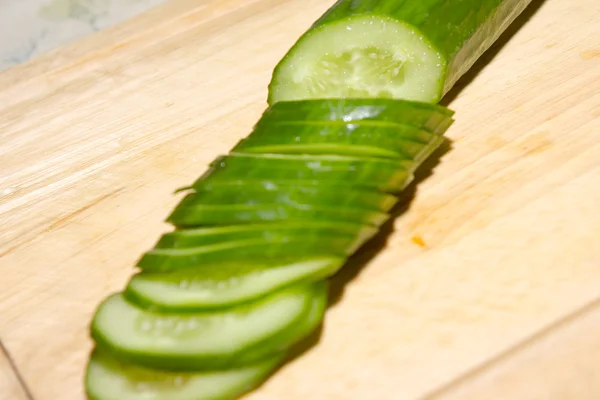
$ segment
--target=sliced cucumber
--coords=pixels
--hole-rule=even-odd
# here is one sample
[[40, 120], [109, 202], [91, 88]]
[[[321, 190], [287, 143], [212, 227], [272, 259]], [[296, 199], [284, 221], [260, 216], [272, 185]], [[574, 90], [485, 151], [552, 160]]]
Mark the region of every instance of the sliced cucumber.
[[219, 205], [178, 206], [166, 220], [177, 227], [190, 227], [269, 222], [294, 222], [314, 220], [320, 221], [349, 222], [378, 226], [385, 222], [390, 216], [386, 213], [358, 208], [341, 208], [305, 205], [273, 204], [266, 204], [252, 205], [238, 204], [230, 205]]
[[322, 154], [330, 154], [348, 156], [359, 156], [380, 157], [416, 161], [432, 142], [440, 137], [434, 134], [431, 141], [423, 143], [419, 141], [404, 137], [393, 137], [394, 129], [378, 128], [365, 129], [357, 132], [353, 129], [347, 129], [353, 125], [340, 126], [316, 125], [304, 126], [292, 125], [294, 129], [284, 132], [271, 126], [270, 135], [257, 135], [253, 134], [242, 140], [233, 148], [232, 152], [243, 153], [309, 154], [317, 155]]
[[217, 371], [195, 372], [172, 372], [145, 368], [137, 365], [122, 362], [100, 350], [96, 349], [92, 354], [89, 362], [85, 381], [87, 393], [91, 400], [232, 400], [258, 387], [282, 361], [282, 356], [275, 356], [261, 361], [253, 365], [235, 369]]
[[301, 99], [348, 97], [361, 98], [391, 98], [415, 100], [436, 103], [493, 43], [532, 0], [338, 0], [295, 44], [276, 67], [269, 88], [269, 103]]
[[92, 334], [99, 346], [124, 360], [148, 367], [170, 370], [209, 370], [239, 367], [279, 353], [281, 349], [291, 346], [297, 339], [293, 327], [310, 315], [313, 307], [312, 298], [324, 290], [322, 283], [293, 286], [266, 296], [256, 301], [220, 311], [185, 313], [162, 313], [136, 307], [120, 294], [112, 295], [99, 307], [92, 324]]
[[242, 180], [233, 181], [221, 181], [205, 182], [194, 187], [195, 193], [188, 194], [180, 203], [179, 207], [191, 207], [200, 205], [223, 204], [240, 204], [253, 205], [276, 204], [295, 206], [300, 205], [315, 205], [334, 206], [344, 208], [357, 208], [381, 211], [388, 211], [397, 203], [397, 196], [341, 185], [324, 184], [317, 181], [277, 181], [273, 180], [255, 181]]
[[444, 134], [446, 130], [441, 130], [438, 132], [431, 132], [427, 130], [409, 125], [404, 125], [392, 123], [371, 124], [363, 122], [347, 123], [340, 121], [294, 121], [290, 122], [275, 122], [271, 124], [264, 124], [256, 127], [251, 133], [252, 137], [264, 139], [266, 137], [279, 137], [294, 138], [307, 132], [313, 133], [318, 132], [323, 136], [338, 135], [341, 137], [372, 137], [390, 140], [407, 140], [425, 144]]
[[372, 126], [409, 125], [435, 133], [443, 132], [450, 126], [454, 112], [445, 107], [434, 104], [402, 100], [382, 99], [364, 99], [348, 98], [330, 99], [312, 99], [296, 101], [281, 101], [270, 106], [262, 115], [255, 128], [283, 122], [331, 122], [360, 123]]
[[228, 242], [252, 239], [260, 239], [271, 240], [283, 237], [302, 237], [308, 241], [332, 236], [346, 238], [362, 243], [370, 238], [377, 232], [377, 228], [372, 226], [341, 222], [314, 221], [283, 222], [279, 224], [266, 223], [224, 226], [190, 229], [180, 229], [164, 234], [154, 248], [182, 248], [197, 247]]
[[337, 237], [303, 238], [290, 236], [292, 237], [279, 237], [268, 240], [258, 239], [221, 243], [191, 248], [169, 249], [154, 249], [145, 253], [136, 265], [144, 271], [153, 272], [165, 272], [186, 269], [218, 268], [227, 264], [233, 264], [240, 268], [251, 268], [255, 266], [272, 265], [276, 266], [283, 262], [310, 260], [316, 257], [343, 257], [356, 250], [356, 246], [360, 245], [359, 238]]
[[[273, 349], [278, 349], [282, 352], [289, 351], [291, 346], [300, 342], [316, 330], [323, 321], [327, 306], [328, 288], [328, 281], [321, 281], [314, 284], [310, 308], [303, 318], [292, 326], [269, 340], [269, 344]], [[242, 357], [242, 361], [259, 359], [264, 352], [259, 345], [246, 351]]]
[[379, 158], [365, 157], [294, 155], [254, 154], [246, 154], [232, 153], [221, 157], [211, 164], [211, 168], [197, 181], [193, 185], [193, 187], [215, 180], [318, 180], [324, 183], [333, 183], [339, 185], [347, 185], [357, 187], [368, 187], [389, 192], [398, 192], [405, 188], [413, 178], [413, 170], [418, 166], [412, 161], [384, 160]]
[[287, 286], [301, 282], [316, 281], [333, 275], [346, 262], [344, 257], [313, 258], [301, 262], [282, 263], [266, 267], [261, 265], [252, 265], [248, 266], [232, 264], [198, 270], [170, 273], [141, 273], [134, 276], [128, 284], [126, 294], [129, 299], [143, 306], [170, 311], [175, 310], [193, 310], [226, 307], [256, 299]]

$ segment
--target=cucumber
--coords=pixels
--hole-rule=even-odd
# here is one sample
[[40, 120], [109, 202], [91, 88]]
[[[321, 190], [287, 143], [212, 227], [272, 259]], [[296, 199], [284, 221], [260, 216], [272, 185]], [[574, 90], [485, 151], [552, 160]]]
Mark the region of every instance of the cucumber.
[[269, 87], [268, 104], [284, 101], [303, 99], [352, 97], [357, 98], [394, 98], [436, 103], [494, 42], [500, 35], [528, 5], [532, 0], [339, 0], [302, 35], [275, 68]]
[[283, 122], [331, 122], [360, 123], [371, 127], [400, 125], [402, 126], [409, 125], [435, 133], [443, 132], [450, 126], [454, 112], [442, 106], [427, 103], [402, 100], [384, 99], [370, 99], [343, 98], [339, 99], [315, 99], [280, 101], [267, 108], [255, 126], [255, 128]]
[[[324, 318], [327, 306], [328, 290], [328, 285], [327, 281], [321, 281], [313, 284], [313, 291], [309, 308], [302, 318], [286, 330], [275, 336], [270, 338], [269, 345], [272, 349], [277, 349], [281, 352], [289, 352], [292, 346], [297, 344], [316, 330], [321, 325]], [[244, 360], [254, 360], [263, 358], [264, 351], [260, 346], [257, 346], [245, 352], [242, 358], [242, 362], [247, 362]]]
[[190, 229], [180, 229], [164, 234], [156, 244], [154, 248], [183, 248], [196, 247], [227, 242], [262, 238], [266, 240], [283, 237], [300, 236], [309, 239], [317, 240], [322, 237], [334, 236], [338, 238], [347, 238], [361, 242], [368, 240], [377, 232], [377, 228], [371, 226], [341, 222], [311, 221], [303, 221], [299, 222], [288, 222], [277, 224], [268, 223], [224, 226]]
[[174, 249], [153, 249], [145, 253], [136, 264], [141, 270], [149, 272], [160, 272], [179, 271], [187, 269], [218, 268], [227, 264], [234, 264], [241, 268], [264, 265], [276, 265], [283, 260], [288, 261], [299, 261], [310, 259], [315, 256], [326, 257], [345, 257], [356, 249], [359, 239], [344, 237], [330, 237], [308, 238], [289, 236], [284, 236], [268, 240], [254, 239], [226, 242], [198, 247]]
[[324, 156], [299, 155], [249, 154], [231, 153], [226, 156], [222, 156], [212, 163], [208, 171], [194, 183], [192, 187], [214, 180], [301, 180], [318, 180], [324, 183], [372, 188], [392, 193], [400, 191], [406, 187], [413, 178], [413, 172], [417, 166], [414, 162], [403, 160], [383, 160], [378, 158], [368, 157]]
[[247, 139], [251, 137], [262, 139], [266, 137], [280, 136], [287, 137], [294, 137], [306, 131], [311, 132], [320, 132], [324, 135], [337, 134], [343, 136], [357, 136], [362, 137], [371, 135], [378, 138], [393, 140], [409, 140], [424, 144], [430, 143], [435, 138], [442, 136], [446, 132], [443, 130], [433, 132], [410, 125], [406, 125], [391, 123], [384, 123], [373, 125], [361, 122], [351, 122], [347, 123], [340, 121], [291, 121], [287, 122], [277, 122], [256, 126]]
[[432, 143], [440, 143], [440, 137], [434, 134], [429, 141], [424, 143], [418, 140], [420, 130], [413, 128], [416, 132], [414, 139], [409, 136], [397, 137], [397, 130], [384, 127], [365, 129], [356, 129], [357, 127], [350, 125], [313, 125], [305, 126], [280, 124], [281, 129], [271, 125], [270, 134], [257, 135], [252, 134], [248, 137], [239, 141], [232, 151], [240, 153], [312, 154], [310, 155], [328, 154], [354, 156], [360, 157], [365, 156], [401, 159], [416, 162], [420, 161], [420, 155], [426, 151]]
[[267, 180], [261, 181], [248, 181], [241, 179], [236, 181], [221, 181], [199, 184], [194, 187], [194, 193], [189, 194], [180, 202], [179, 207], [191, 207], [199, 205], [232, 204], [259, 205], [259, 204], [314, 205], [334, 206], [345, 208], [359, 208], [387, 212], [397, 203], [397, 197], [388, 194], [375, 192], [347, 186], [335, 185], [327, 185], [317, 181], [286, 181]]
[[310, 316], [313, 310], [313, 297], [323, 296], [326, 291], [326, 283], [322, 281], [314, 284], [292, 286], [263, 297], [256, 301], [217, 311], [178, 313], [161, 313], [155, 310], [143, 309], [132, 304], [121, 294], [111, 295], [97, 310], [92, 323], [92, 335], [98, 346], [121, 360], [152, 368], [176, 371], [210, 370], [242, 367], [279, 353], [299, 340], [295, 332], [295, 326]]
[[320, 206], [280, 204], [273, 204], [252, 205], [238, 204], [183, 206], [178, 206], [168, 218], [167, 221], [177, 227], [209, 226], [234, 224], [270, 222], [285, 222], [289, 221], [298, 222], [304, 220], [352, 222], [377, 226], [385, 222], [390, 216], [386, 213], [358, 208], [340, 208]]
[[200, 372], [176, 372], [150, 369], [133, 364], [123, 362], [96, 348], [90, 358], [85, 379], [86, 391], [91, 400], [224, 400], [235, 399], [259, 386], [282, 361], [283, 356], [275, 356], [261, 361], [256, 364], [236, 369]]
[[164, 311], [181, 311], [227, 307], [254, 300], [284, 287], [302, 282], [316, 281], [327, 278], [335, 273], [346, 262], [344, 257], [313, 258], [299, 262], [281, 263], [266, 267], [262, 265], [251, 265], [247, 267], [239, 264], [231, 264], [198, 270], [169, 273], [139, 273], [130, 280], [125, 293], [128, 299], [142, 306]]

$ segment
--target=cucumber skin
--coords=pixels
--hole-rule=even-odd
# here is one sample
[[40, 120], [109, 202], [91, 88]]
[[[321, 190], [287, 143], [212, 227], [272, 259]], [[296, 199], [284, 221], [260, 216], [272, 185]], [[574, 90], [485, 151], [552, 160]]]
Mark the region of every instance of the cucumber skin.
[[206, 245], [216, 244], [226, 241], [231, 241], [261, 238], [267, 239], [285, 236], [286, 232], [291, 233], [296, 232], [303, 235], [307, 238], [334, 235], [339, 237], [364, 238], [370, 238], [377, 232], [377, 228], [367, 225], [343, 223], [328, 223], [303, 221], [295, 224], [290, 223], [274, 224], [264, 223], [260, 224], [231, 226], [227, 227], [178, 230], [163, 234], [154, 247], [158, 249], [199, 247]]
[[453, 115], [453, 111], [439, 105], [415, 101], [401, 100], [394, 100], [378, 98], [365, 99], [357, 98], [342, 98], [338, 99], [313, 99], [282, 101], [273, 104], [267, 108], [255, 126], [255, 128], [281, 122], [298, 121], [331, 121], [350, 123], [382, 123], [408, 125], [436, 133], [446, 130]]
[[[301, 261], [315, 257], [346, 257], [350, 250], [357, 246], [356, 240], [343, 238], [329, 238], [321, 242], [290, 238], [282, 238], [271, 242], [250, 240], [203, 247], [169, 251], [149, 251], [142, 256], [136, 265], [143, 271], [150, 272], [166, 272], [192, 270], [200, 271], [204, 268], [218, 268], [219, 264], [266, 265], [272, 264], [281, 259]], [[311, 252], [309, 256], [304, 256], [307, 252]]]
[[277, 83], [276, 77], [287, 57], [298, 43], [317, 29], [321, 29], [332, 23], [363, 16], [376, 16], [405, 23], [413, 27], [422, 34], [424, 39], [439, 52], [445, 65], [446, 73], [439, 85], [439, 95], [429, 101], [436, 103], [452, 88], [459, 78], [467, 72], [479, 58], [499, 37], [514, 20], [522, 13], [532, 0], [339, 0], [329, 9], [299, 38], [291, 49], [276, 66], [269, 87], [268, 104], [276, 104], [273, 95], [273, 88]]
[[254, 180], [319, 180], [325, 183], [337, 185], [348, 185], [357, 188], [373, 188], [391, 193], [397, 193], [404, 189], [413, 178], [412, 173], [417, 166], [413, 161], [384, 159], [373, 157], [320, 156], [231, 153], [229, 155], [218, 157], [207, 170], [191, 187], [214, 180], [237, 180], [241, 179]]
[[237, 204], [241, 205], [276, 204], [285, 204], [294, 205], [301, 204], [309, 206], [330, 206], [354, 208], [360, 208], [368, 210], [387, 212], [396, 204], [397, 198], [392, 195], [370, 191], [351, 188], [347, 186], [317, 185], [305, 185], [301, 182], [293, 184], [279, 182], [275, 180], [255, 183], [242, 180], [238, 182], [224, 182], [195, 187], [193, 192], [184, 197], [177, 207], [191, 207], [199, 205]]

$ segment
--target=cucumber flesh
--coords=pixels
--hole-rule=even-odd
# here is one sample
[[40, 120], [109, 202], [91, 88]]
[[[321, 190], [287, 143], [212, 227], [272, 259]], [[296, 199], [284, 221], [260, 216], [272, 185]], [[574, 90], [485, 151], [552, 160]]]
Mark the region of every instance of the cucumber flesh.
[[[92, 334], [99, 346], [122, 360], [153, 368], [169, 370], [209, 370], [238, 367], [278, 353], [285, 340], [279, 336], [292, 337], [290, 329], [309, 314], [312, 308], [312, 297], [321, 289], [322, 284], [293, 286], [266, 296], [256, 301], [218, 311], [183, 313], [160, 313], [153, 310], [136, 307], [121, 294], [110, 296], [98, 309], [92, 323]], [[280, 339], [272, 341], [276, 337]]]
[[339, 258], [329, 257], [281, 264], [267, 267], [252, 265], [246, 268], [242, 265], [233, 264], [193, 271], [170, 273], [141, 273], [134, 276], [128, 284], [126, 293], [128, 298], [142, 305], [155, 309], [173, 311], [206, 309], [232, 306], [244, 302], [251, 301], [287, 286], [294, 284], [324, 279], [334, 274], [345, 263], [345, 258]]
[[318, 240], [322, 237], [336, 236], [364, 242], [370, 238], [377, 232], [377, 228], [370, 226], [351, 223], [318, 221], [303, 221], [299, 222], [286, 222], [279, 224], [264, 223], [258, 224], [236, 225], [189, 229], [180, 229], [164, 234], [156, 244], [154, 248], [181, 248], [198, 247], [227, 242], [254, 239], [261, 239], [270, 240], [283, 237], [300, 236], [308, 240]]
[[201, 205], [194, 206], [178, 206], [166, 220], [178, 227], [186, 227], [253, 223], [294, 221], [294, 222], [314, 220], [321, 221], [332, 221], [351, 222], [378, 226], [385, 222], [389, 217], [388, 213], [358, 208], [340, 208], [320, 206], [279, 204], [270, 204], [248, 205], [243, 204]]
[[397, 202], [397, 197], [388, 194], [370, 191], [347, 186], [333, 185], [328, 185], [311, 181], [307, 182], [298, 181], [290, 182], [270, 180], [258, 181], [247, 181], [242, 179], [235, 181], [218, 181], [196, 185], [193, 193], [189, 194], [180, 202], [179, 207], [190, 207], [199, 205], [222, 204], [235, 204], [256, 205], [260, 204], [307, 205], [317, 205], [358, 208], [388, 212]]
[[86, 390], [91, 400], [233, 400], [259, 386], [282, 361], [282, 356], [275, 356], [252, 365], [237, 369], [217, 371], [195, 372], [174, 372], [144, 368], [140, 366], [122, 362], [100, 350], [95, 349], [90, 357], [85, 380]]
[[405, 99], [436, 103], [493, 43], [532, 0], [407, 0], [400, 2], [396, 0], [338, 0], [293, 46], [275, 68], [269, 88], [268, 104], [289, 100], [340, 97]]
[[229, 155], [220, 157], [213, 163], [207, 172], [194, 183], [192, 187], [214, 180], [318, 180], [324, 183], [330, 183], [355, 187], [373, 188], [391, 193], [401, 191], [413, 178], [412, 173], [417, 166], [413, 161], [399, 160], [385, 160], [378, 158], [368, 157], [290, 155], [229, 153]]
[[276, 123], [303, 122], [328, 122], [359, 123], [374, 127], [395, 125], [410, 126], [436, 133], [446, 130], [451, 123], [454, 112], [444, 107], [434, 104], [419, 102], [378, 98], [374, 99], [346, 98], [338, 99], [312, 99], [280, 101], [267, 108], [257, 123], [255, 128], [266, 126]]
[[241, 268], [249, 268], [253, 266], [276, 265], [284, 260], [285, 262], [306, 260], [316, 257], [345, 257], [361, 245], [360, 238], [330, 237], [323, 237], [310, 239], [299, 237], [280, 237], [275, 239], [267, 240], [253, 239], [242, 241], [228, 242], [192, 248], [174, 249], [154, 249], [145, 253], [138, 262], [137, 266], [144, 271], [153, 272], [166, 272], [187, 269], [217, 268], [227, 264], [233, 264]]

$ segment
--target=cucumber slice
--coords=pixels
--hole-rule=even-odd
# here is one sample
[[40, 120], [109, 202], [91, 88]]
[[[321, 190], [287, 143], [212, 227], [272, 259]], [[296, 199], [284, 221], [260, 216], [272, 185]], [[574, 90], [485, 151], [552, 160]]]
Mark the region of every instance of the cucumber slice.
[[[301, 341], [317, 329], [322, 322], [324, 318], [327, 306], [328, 290], [328, 281], [321, 281], [314, 284], [310, 308], [303, 318], [278, 335], [270, 339], [269, 344], [273, 348], [278, 349], [282, 352], [287, 352], [294, 345]], [[262, 349], [257, 346], [244, 353], [243, 359], [248, 360], [254, 360], [262, 357]]]
[[341, 208], [305, 205], [273, 204], [245, 205], [246, 204], [202, 205], [194, 206], [178, 206], [166, 220], [177, 227], [185, 227], [240, 224], [270, 222], [297, 222], [306, 220], [351, 222], [376, 226], [383, 224], [390, 216], [386, 213], [358, 208]]
[[293, 46], [275, 68], [269, 88], [268, 103], [309, 98], [353, 97], [357, 98], [378, 97], [415, 100], [436, 103], [493, 43], [532, 0], [338, 0]]
[[390, 123], [371, 124], [362, 122], [353, 122], [347, 123], [340, 121], [290, 121], [286, 122], [277, 122], [256, 126], [250, 136], [256, 138], [275, 137], [279, 136], [293, 138], [306, 132], [312, 133], [317, 132], [325, 136], [334, 135], [338, 135], [342, 137], [352, 136], [369, 137], [369, 136], [388, 140], [408, 140], [423, 144], [430, 143], [433, 139], [445, 134], [445, 129], [438, 132], [431, 132], [427, 130], [409, 125], [405, 125]]
[[98, 309], [92, 323], [92, 334], [98, 346], [117, 356], [122, 360], [153, 368], [182, 371], [187, 370], [211, 370], [244, 366], [278, 353], [298, 339], [294, 334], [294, 326], [305, 319], [313, 309], [312, 297], [323, 291], [323, 283], [293, 286], [266, 296], [257, 301], [218, 311], [186, 313], [162, 313], [136, 307], [119, 294], [109, 297]]
[[139, 273], [130, 280], [126, 290], [127, 298], [142, 306], [168, 311], [181, 311], [227, 307], [256, 299], [287, 286], [302, 282], [317, 281], [333, 275], [345, 263], [345, 258], [336, 257], [310, 259], [298, 262], [282, 263], [265, 268], [265, 266], [232, 264], [198, 270], [168, 273]]
[[234, 264], [240, 267], [248, 268], [252, 266], [277, 265], [282, 262], [300, 261], [317, 257], [344, 257], [354, 251], [359, 244], [358, 239], [345, 237], [322, 237], [318, 238], [288, 237], [283, 236], [268, 240], [256, 239], [241, 241], [226, 242], [193, 248], [171, 249], [153, 249], [145, 253], [136, 265], [144, 271], [153, 272], [164, 272], [187, 269], [218, 268], [223, 265]]
[[281, 362], [283, 357], [277, 356], [264, 360], [254, 365], [236, 369], [218, 371], [196, 372], [172, 372], [145, 368], [137, 365], [124, 363], [97, 349], [92, 353], [88, 366], [85, 381], [87, 393], [91, 400], [232, 400], [258, 387]]
[[211, 166], [208, 171], [194, 183], [193, 187], [200, 185], [206, 181], [225, 180], [318, 180], [324, 183], [331, 183], [356, 187], [367, 187], [389, 192], [398, 192], [405, 188], [413, 178], [412, 172], [417, 166], [411, 161], [383, 160], [379, 158], [363, 157], [292, 155], [259, 154], [261, 155], [232, 153], [226, 156], [219, 157]]
[[295, 206], [296, 205], [315, 205], [334, 206], [344, 208], [359, 208], [380, 211], [388, 211], [397, 203], [397, 197], [388, 194], [340, 185], [329, 185], [316, 181], [310, 181], [306, 182], [300, 181], [287, 182], [270, 180], [256, 181], [236, 180], [238, 181], [221, 181], [205, 182], [194, 187], [195, 193], [188, 194], [180, 203], [179, 207], [191, 207], [199, 205], [224, 204], [243, 204], [247, 205], [276, 204]]
[[254, 128], [284, 122], [332, 122], [359, 123], [371, 126], [409, 125], [435, 133], [443, 132], [450, 126], [454, 112], [447, 108], [436, 104], [379, 98], [373, 99], [343, 98], [339, 99], [312, 99], [296, 101], [280, 101], [267, 108]]
[[377, 228], [371, 226], [341, 222], [311, 221], [303, 221], [299, 222], [288, 222], [277, 224], [266, 223], [258, 224], [239, 225], [177, 230], [164, 234], [154, 248], [182, 248], [197, 247], [226, 242], [253, 239], [260, 239], [271, 240], [283, 237], [302, 237], [308, 240], [319, 240], [319, 238], [333, 236], [347, 238], [363, 243], [370, 238], [377, 232]]
[[[232, 151], [239, 153], [315, 154], [330, 154], [352, 156], [365, 156], [391, 158], [413, 161], [418, 160], [420, 156], [428, 147], [432, 141], [436, 141], [440, 137], [433, 134], [431, 140], [424, 143], [406, 136], [402, 137], [394, 136], [398, 130], [382, 127], [375, 127], [368, 129], [356, 129], [357, 125], [311, 125], [307, 126], [278, 124], [279, 126], [271, 125], [270, 134], [255, 135], [254, 133], [238, 142]], [[419, 132], [416, 128], [412, 129]]]

